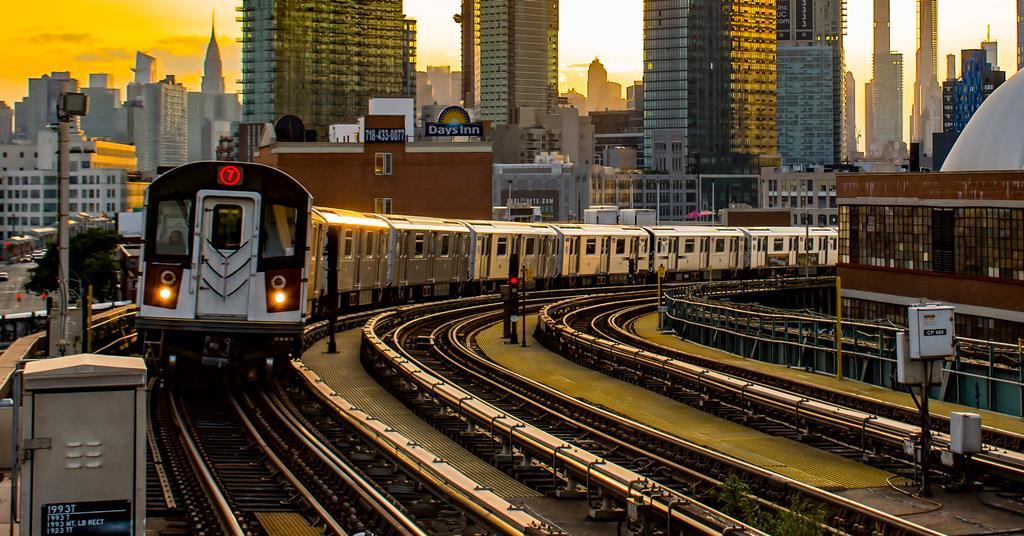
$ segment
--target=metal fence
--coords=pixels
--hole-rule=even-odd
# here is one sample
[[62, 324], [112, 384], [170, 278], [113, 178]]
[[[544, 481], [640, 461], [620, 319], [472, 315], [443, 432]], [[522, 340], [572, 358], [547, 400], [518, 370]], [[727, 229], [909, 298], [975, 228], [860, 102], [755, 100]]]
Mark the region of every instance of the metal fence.
[[[694, 342], [760, 361], [836, 375], [836, 317], [809, 310], [795, 310], [769, 307], [732, 300], [741, 296], [748, 300], [751, 294], [770, 292], [805, 292], [813, 288], [834, 287], [834, 278], [815, 278], [791, 281], [725, 282], [701, 284], [666, 293], [667, 315], [671, 320], [678, 335]], [[957, 338], [954, 355], [945, 361], [942, 385], [934, 390], [933, 396], [951, 402], [1021, 416], [1024, 402], [1024, 345]], [[896, 390], [896, 334], [906, 329], [890, 323], [843, 319], [841, 334], [844, 377]], [[831, 311], [832, 304], [823, 304], [823, 310]]]

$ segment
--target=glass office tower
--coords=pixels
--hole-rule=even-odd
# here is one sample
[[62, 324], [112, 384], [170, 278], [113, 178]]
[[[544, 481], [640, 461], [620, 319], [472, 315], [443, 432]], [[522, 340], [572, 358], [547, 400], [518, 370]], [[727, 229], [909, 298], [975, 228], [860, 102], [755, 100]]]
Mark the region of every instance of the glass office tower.
[[645, 5], [645, 143], [653, 169], [670, 172], [756, 173], [761, 166], [777, 164], [776, 103], [776, 0], [646, 0]]
[[405, 94], [403, 56], [408, 54], [403, 37], [409, 31], [402, 10], [402, 0], [306, 0], [302, 2], [283, 0], [243, 0], [240, 12], [242, 24], [242, 76], [243, 122], [274, 122], [287, 113], [303, 119], [307, 129], [316, 129], [319, 138], [325, 138], [330, 123], [352, 123], [367, 112], [368, 98], [410, 96]]

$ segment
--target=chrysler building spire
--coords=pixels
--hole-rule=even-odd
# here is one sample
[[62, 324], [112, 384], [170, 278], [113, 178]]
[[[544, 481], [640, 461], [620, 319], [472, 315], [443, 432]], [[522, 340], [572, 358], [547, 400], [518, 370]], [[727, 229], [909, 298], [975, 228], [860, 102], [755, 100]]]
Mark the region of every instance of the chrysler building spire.
[[219, 48], [215, 36], [215, 28], [212, 20], [211, 23], [211, 34], [205, 58], [204, 69], [204, 73], [201, 85], [201, 93], [223, 94], [225, 90], [224, 79], [222, 69], [222, 65]]

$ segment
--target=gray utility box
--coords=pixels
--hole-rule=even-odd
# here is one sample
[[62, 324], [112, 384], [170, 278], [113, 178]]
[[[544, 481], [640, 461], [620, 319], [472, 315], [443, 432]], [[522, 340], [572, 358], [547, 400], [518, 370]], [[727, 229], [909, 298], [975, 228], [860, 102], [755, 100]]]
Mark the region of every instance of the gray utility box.
[[20, 475], [20, 534], [25, 535], [142, 535], [144, 531], [145, 507], [147, 405], [146, 368], [142, 359], [134, 358], [81, 354], [30, 362], [24, 366], [21, 428], [19, 442], [22, 464]]
[[982, 441], [982, 429], [981, 416], [973, 413], [953, 412], [950, 415], [950, 451], [957, 454], [972, 454], [981, 452], [983, 448]]

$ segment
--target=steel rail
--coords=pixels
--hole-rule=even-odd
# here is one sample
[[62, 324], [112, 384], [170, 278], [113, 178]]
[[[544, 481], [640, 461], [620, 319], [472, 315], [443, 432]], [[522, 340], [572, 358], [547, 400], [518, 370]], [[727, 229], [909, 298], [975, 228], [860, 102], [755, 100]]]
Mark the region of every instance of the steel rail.
[[[314, 495], [274, 452], [250, 420], [245, 411], [233, 394], [228, 396], [230, 404], [235, 411], [240, 421], [247, 430], [267, 459], [278, 471], [295, 489], [302, 497], [306, 504], [310, 506], [327, 526], [338, 536], [349, 536], [342, 526]], [[246, 403], [252, 408], [251, 402], [246, 395], [241, 394]]]
[[[866, 434], [897, 447], [921, 434], [920, 426], [872, 413], [811, 397], [805, 394], [761, 383], [671, 358], [683, 352], [647, 340], [621, 327], [621, 318], [649, 308], [650, 304], [630, 306], [631, 302], [599, 303], [595, 305], [575, 305], [557, 321], [551, 311], [568, 303], [564, 301], [545, 308], [541, 313], [542, 323], [589, 348], [604, 349], [621, 359], [646, 365], [708, 388], [713, 388], [735, 395], [748, 402], [756, 401], [767, 407], [822, 424], [836, 427], [854, 433]], [[985, 451], [972, 457], [972, 462], [987, 468], [993, 473], [1018, 481], [1024, 481], [1024, 454], [987, 444]], [[614, 333], [609, 335], [596, 325], [597, 315], [591, 322], [591, 329], [600, 336], [589, 335], [571, 327], [572, 319], [577, 315], [583, 315], [595, 310], [610, 307], [622, 308], [607, 321]], [[938, 452], [951, 441], [948, 433], [936, 432], [933, 452]], [[932, 417], [948, 422], [948, 418], [939, 414]], [[647, 351], [653, 347], [660, 351], [656, 354]], [[620, 342], [623, 338], [639, 346]], [[907, 413], [907, 421], [917, 415]], [[640, 298], [632, 302], [648, 301]]]
[[240, 525], [227, 499], [221, 491], [215, 478], [204, 460], [193, 438], [180, 407], [180, 403], [175, 396], [171, 395], [169, 399], [172, 417], [178, 430], [187, 455], [194, 469], [198, 474], [200, 481], [212, 503], [217, 514], [221, 519], [222, 527], [236, 536], [245, 536], [245, 532]]
[[481, 489], [478, 484], [448, 466], [446, 462], [389, 426], [347, 402], [331, 389], [311, 371], [299, 362], [293, 362], [293, 366], [313, 393], [329, 407], [333, 409], [336, 415], [358, 432], [409, 473], [417, 476], [429, 487], [450, 498], [475, 519], [503, 534], [511, 535], [532, 534], [558, 534], [543, 531], [543, 523], [487, 489]]
[[280, 395], [280, 385], [275, 385], [276, 392], [272, 395], [262, 390], [260, 394], [264, 403], [305, 447], [347, 485], [355, 491], [366, 505], [375, 511], [400, 534], [408, 536], [427, 536], [426, 532], [421, 529], [412, 519], [393, 503], [391, 499], [380, 492], [376, 484], [368, 480], [348, 462], [338, 456], [318, 438], [299, 422], [292, 410], [284, 411], [280, 408], [290, 407]]
[[[627, 501], [638, 496], [634, 490], [636, 483], [646, 483], [652, 491], [645, 497], [654, 508], [704, 534], [718, 534], [731, 529], [734, 534], [762, 534], [757, 530], [659, 484], [643, 476], [564, 441], [487, 403], [459, 387], [448, 383], [434, 372], [423, 366], [397, 343], [397, 350], [386, 342], [377, 333], [378, 325], [391, 319], [385, 314], [370, 321], [364, 329], [364, 339], [380, 357], [386, 359], [409, 380], [447, 406], [458, 409], [463, 416], [471, 420], [479, 427], [518, 443], [542, 459], [549, 459], [582, 480], [586, 479], [613, 493], [621, 499]], [[683, 514], [679, 507], [679, 503], [695, 505], [717, 515], [702, 522]], [[654, 499], [658, 497], [670, 497], [674, 500], [667, 504]], [[417, 316], [416, 321], [428, 320], [436, 315]], [[706, 523], [716, 519], [721, 523], [710, 528]], [[459, 314], [465, 314], [466, 310], [460, 309]]]

